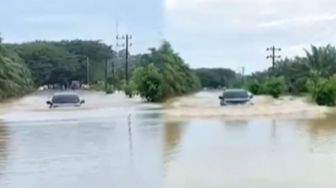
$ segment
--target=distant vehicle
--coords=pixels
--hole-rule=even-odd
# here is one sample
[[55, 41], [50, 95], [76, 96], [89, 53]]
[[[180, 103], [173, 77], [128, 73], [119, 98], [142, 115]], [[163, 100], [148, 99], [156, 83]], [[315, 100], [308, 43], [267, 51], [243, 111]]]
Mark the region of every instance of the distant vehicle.
[[80, 81], [72, 81], [71, 84], [71, 89], [75, 90], [76, 89], [80, 89], [81, 85]]
[[84, 89], [90, 89], [90, 85], [86, 84], [82, 84], [81, 88]]
[[66, 107], [79, 107], [86, 102], [84, 101], [86, 100], [80, 100], [79, 96], [75, 93], [71, 93], [61, 92], [63, 93], [58, 93], [54, 94], [51, 100], [46, 102], [49, 106], [49, 108]]
[[243, 89], [228, 89], [224, 91], [223, 95], [219, 97], [221, 106], [232, 105], [250, 104], [254, 104], [250, 101], [253, 97], [253, 95], [249, 92]]

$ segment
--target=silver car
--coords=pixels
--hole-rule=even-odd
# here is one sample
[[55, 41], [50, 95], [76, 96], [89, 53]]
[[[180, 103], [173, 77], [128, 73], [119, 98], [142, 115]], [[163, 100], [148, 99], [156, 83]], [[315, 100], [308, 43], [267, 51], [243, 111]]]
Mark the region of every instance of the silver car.
[[51, 100], [46, 102], [49, 106], [49, 108], [66, 107], [79, 107], [86, 102], [84, 101], [86, 100], [80, 100], [79, 96], [77, 94], [73, 93], [68, 93], [62, 92], [64, 93], [58, 93], [54, 94]]
[[253, 95], [249, 92], [243, 89], [229, 89], [224, 91], [222, 96], [219, 97], [221, 106], [232, 105], [253, 104], [251, 101], [253, 97]]

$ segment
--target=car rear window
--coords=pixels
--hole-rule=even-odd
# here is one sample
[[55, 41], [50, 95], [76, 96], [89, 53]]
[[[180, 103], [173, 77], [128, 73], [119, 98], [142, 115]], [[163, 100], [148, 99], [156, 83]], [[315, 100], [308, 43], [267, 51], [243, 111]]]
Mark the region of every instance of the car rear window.
[[79, 97], [76, 95], [56, 95], [58, 96], [54, 96], [52, 99], [52, 102], [56, 104], [74, 103], [79, 103], [80, 101]]
[[224, 91], [224, 95], [223, 93], [224, 98], [233, 98], [231, 99], [240, 98], [248, 98], [248, 93], [245, 91], [226, 91], [225, 93]]

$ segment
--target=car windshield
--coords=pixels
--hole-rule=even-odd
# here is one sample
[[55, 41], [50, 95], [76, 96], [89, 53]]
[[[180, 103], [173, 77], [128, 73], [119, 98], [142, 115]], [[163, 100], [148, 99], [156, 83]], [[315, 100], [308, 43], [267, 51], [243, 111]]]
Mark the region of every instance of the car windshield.
[[226, 91], [226, 93], [225, 91], [223, 95], [224, 97], [225, 98], [233, 99], [240, 98], [248, 98], [248, 93], [245, 91]]
[[57, 95], [52, 98], [52, 102], [56, 104], [74, 103], [79, 103], [80, 101], [79, 97], [76, 95]]

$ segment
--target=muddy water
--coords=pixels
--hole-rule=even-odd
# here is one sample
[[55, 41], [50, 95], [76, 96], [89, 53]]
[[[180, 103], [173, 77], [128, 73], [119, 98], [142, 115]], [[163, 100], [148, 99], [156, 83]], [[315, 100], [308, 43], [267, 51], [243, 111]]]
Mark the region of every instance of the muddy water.
[[[202, 187], [220, 188], [224, 187], [241, 188], [266, 188], [299, 187], [312, 188], [319, 187], [334, 188], [336, 184], [334, 177], [336, 173], [336, 118], [332, 116], [308, 118], [288, 118], [271, 115], [237, 116], [242, 110], [246, 115], [253, 108], [272, 107], [271, 103], [281, 105], [281, 101], [273, 101], [263, 98], [256, 99], [258, 105], [249, 108], [241, 107], [220, 110], [216, 116], [209, 117], [192, 115], [189, 110], [201, 110], [200, 105], [204, 104], [203, 113], [215, 112], [217, 101], [211, 98], [217, 94], [205, 92], [192, 96], [197, 99], [185, 98], [179, 99], [162, 106], [157, 104], [146, 104], [137, 98], [129, 100], [121, 94], [106, 96], [104, 94], [81, 92], [87, 102], [83, 108], [48, 110], [45, 102], [52, 93], [41, 93], [26, 97], [12, 104], [4, 106], [1, 111], [0, 136], [0, 188], [7, 188], [90, 188], [94, 187], [101, 188], [119, 187], [124, 188], [165, 188], [187, 188]], [[322, 109], [310, 106], [309, 114], [320, 114]], [[295, 100], [291, 105], [307, 105]], [[230, 110], [236, 114], [230, 118]]]
[[213, 91], [211, 92], [202, 92], [192, 95], [171, 100], [166, 106], [166, 113], [168, 116], [179, 117], [189, 117], [193, 118], [198, 117], [214, 117], [239, 118], [243, 117], [245, 118], [249, 117], [253, 118], [258, 117], [276, 117], [283, 116], [284, 118], [293, 117], [295, 118], [300, 117], [306, 118], [307, 117], [324, 117], [331, 110], [325, 107], [319, 107], [309, 102], [309, 99], [296, 97], [282, 97], [279, 99], [275, 100], [270, 97], [264, 96], [257, 96], [252, 100], [254, 105], [234, 106], [232, 107], [228, 106], [224, 108], [220, 106], [218, 98], [222, 93], [217, 91]]

